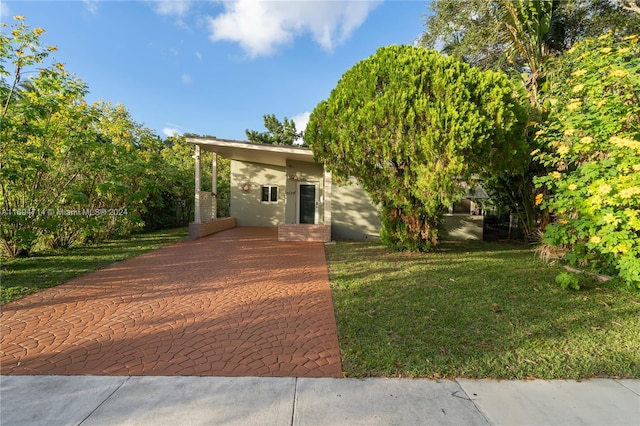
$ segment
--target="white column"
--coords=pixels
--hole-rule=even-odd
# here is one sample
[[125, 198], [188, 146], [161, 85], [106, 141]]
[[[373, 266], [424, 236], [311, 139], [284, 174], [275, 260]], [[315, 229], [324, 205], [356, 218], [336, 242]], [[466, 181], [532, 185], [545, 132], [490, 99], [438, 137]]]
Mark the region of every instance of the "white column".
[[217, 155], [214, 151], [212, 154], [212, 187], [211, 210], [212, 208], [211, 216], [212, 220], [217, 218]]
[[199, 224], [201, 223], [200, 212], [200, 191], [201, 187], [200, 166], [200, 145], [195, 145], [195, 153], [194, 157], [195, 161], [195, 195], [194, 218], [194, 223]]
[[323, 222], [326, 225], [331, 225], [332, 217], [332, 177], [330, 172], [324, 169], [324, 191], [323, 189], [324, 197], [324, 202], [323, 211], [324, 215]]

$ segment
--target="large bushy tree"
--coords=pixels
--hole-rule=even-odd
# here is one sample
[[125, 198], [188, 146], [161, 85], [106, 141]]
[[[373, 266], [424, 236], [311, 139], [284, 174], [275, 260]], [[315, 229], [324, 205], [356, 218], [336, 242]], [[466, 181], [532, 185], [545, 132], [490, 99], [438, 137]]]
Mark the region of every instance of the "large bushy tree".
[[305, 134], [305, 140], [313, 150], [317, 160], [322, 162], [339, 178], [355, 177], [380, 207], [383, 227], [381, 237], [385, 243], [396, 248], [416, 250], [427, 250], [436, 245], [441, 235], [443, 215], [449, 204], [459, 199], [463, 191], [460, 183], [510, 167], [516, 167], [518, 154], [521, 150], [522, 134], [526, 119], [526, 111], [515, 94], [514, 88], [504, 73], [484, 72], [436, 52], [413, 46], [390, 46], [379, 49], [376, 54], [358, 63], [345, 73], [327, 100], [319, 103], [312, 113]]

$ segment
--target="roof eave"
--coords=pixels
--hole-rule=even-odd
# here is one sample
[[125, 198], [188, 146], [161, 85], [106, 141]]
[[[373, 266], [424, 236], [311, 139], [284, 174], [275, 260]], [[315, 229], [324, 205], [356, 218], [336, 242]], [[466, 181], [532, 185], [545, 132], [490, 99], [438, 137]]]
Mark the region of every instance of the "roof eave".
[[313, 153], [309, 148], [292, 146], [273, 145], [254, 143], [243, 141], [231, 140], [207, 137], [187, 137], [186, 141], [195, 145], [199, 145], [203, 149], [207, 151], [215, 152], [223, 157], [234, 160], [267, 164], [276, 165], [286, 165], [287, 160], [315, 163]]

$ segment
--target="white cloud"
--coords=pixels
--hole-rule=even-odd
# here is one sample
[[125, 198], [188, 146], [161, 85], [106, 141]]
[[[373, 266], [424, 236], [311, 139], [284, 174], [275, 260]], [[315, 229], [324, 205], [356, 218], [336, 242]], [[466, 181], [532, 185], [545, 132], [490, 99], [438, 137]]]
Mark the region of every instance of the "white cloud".
[[[291, 119], [295, 124], [297, 133], [306, 130], [307, 125], [309, 121], [310, 116], [310, 112], [305, 111], [305, 112], [296, 115], [291, 118]], [[303, 138], [296, 140], [296, 143], [298, 143], [302, 144], [304, 138]]]
[[6, 2], [0, 2], [0, 19], [4, 22], [8, 22], [11, 12], [9, 7]]
[[177, 18], [182, 18], [189, 10], [191, 6], [191, 1], [185, 1], [170, 0], [166, 1], [154, 1], [154, 9], [158, 14], [168, 16], [173, 16]]
[[196, 51], [195, 54], [196, 58], [200, 61], [202, 60], [202, 54], [200, 52]]
[[310, 112], [305, 111], [305, 112], [296, 115], [291, 118], [294, 122], [296, 126], [296, 130], [299, 132], [305, 130], [309, 120], [310, 116]]
[[184, 73], [186, 74], [182, 74], [181, 78], [181, 82], [186, 85], [191, 84], [193, 80], [190, 74]]
[[210, 39], [214, 42], [224, 40], [236, 42], [252, 57], [273, 53], [277, 46], [291, 42], [298, 35], [309, 33], [318, 44], [328, 51], [349, 38], [355, 29], [363, 23], [369, 14], [380, 2], [379, 0], [363, 1], [279, 1], [238, 0], [224, 3], [225, 12], [214, 18], [209, 18]]
[[177, 136], [181, 134], [177, 129], [173, 128], [166, 127], [162, 129], [162, 132], [167, 136]]
[[98, 11], [98, 1], [96, 0], [83, 0], [83, 2], [88, 12], [92, 14], [92, 15], [96, 15]]
[[167, 16], [175, 19], [175, 24], [180, 27], [188, 28], [190, 26], [185, 23], [184, 19], [191, 9], [192, 4], [192, 0], [147, 0], [147, 2], [151, 4], [151, 6], [156, 13], [163, 16]]

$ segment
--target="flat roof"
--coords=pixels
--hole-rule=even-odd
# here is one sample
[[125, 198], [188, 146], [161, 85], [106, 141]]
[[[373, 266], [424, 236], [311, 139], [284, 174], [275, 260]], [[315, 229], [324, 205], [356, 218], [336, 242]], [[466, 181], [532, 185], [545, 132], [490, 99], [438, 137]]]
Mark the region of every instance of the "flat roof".
[[200, 137], [188, 136], [186, 141], [195, 145], [199, 145], [203, 150], [214, 152], [226, 158], [234, 160], [284, 166], [288, 160], [315, 163], [313, 152], [308, 147], [295, 146], [273, 145], [231, 140], [209, 137]]

